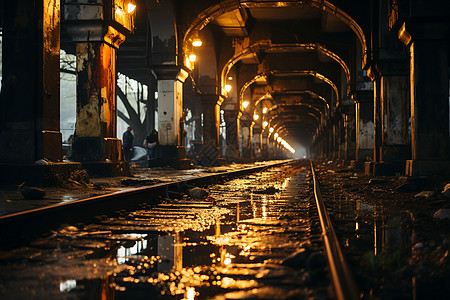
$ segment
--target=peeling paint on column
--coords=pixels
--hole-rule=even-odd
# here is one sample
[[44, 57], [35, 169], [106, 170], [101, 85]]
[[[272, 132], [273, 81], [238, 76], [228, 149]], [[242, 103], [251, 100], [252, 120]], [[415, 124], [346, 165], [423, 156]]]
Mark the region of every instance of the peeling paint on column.
[[76, 133], [78, 137], [116, 137], [116, 116], [115, 93], [115, 49], [104, 43], [77, 43], [77, 118]]

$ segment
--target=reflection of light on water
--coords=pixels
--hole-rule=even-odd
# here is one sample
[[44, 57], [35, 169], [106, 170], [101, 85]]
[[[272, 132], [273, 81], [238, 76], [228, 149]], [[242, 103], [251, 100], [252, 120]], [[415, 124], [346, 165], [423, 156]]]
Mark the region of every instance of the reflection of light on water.
[[195, 299], [196, 291], [195, 293], [195, 288], [191, 287], [193, 288], [188, 288], [187, 292], [186, 293], [186, 298], [187, 300], [191, 300]]
[[[126, 248], [122, 246], [117, 250], [117, 261], [120, 265], [121, 264], [125, 263], [129, 258], [129, 257], [137, 254], [141, 252], [145, 249], [147, 248], [148, 242], [147, 240], [142, 240], [140, 241], [136, 241], [136, 242], [133, 247], [127, 248]], [[141, 238], [147, 235], [137, 234], [129, 234], [128, 236]]]
[[267, 206], [268, 202], [266, 198], [266, 195], [263, 195], [262, 200], [263, 198], [262, 203], [262, 215], [263, 219], [266, 219], [267, 217]]
[[285, 189], [289, 183], [289, 182], [291, 178], [286, 178], [283, 183], [282, 186], [283, 189]]
[[76, 280], [68, 280], [64, 282], [61, 282], [60, 285], [60, 292], [68, 292], [73, 289], [76, 288]]
[[228, 265], [231, 264], [231, 258], [227, 257], [226, 259], [225, 257], [224, 264], [224, 265]]

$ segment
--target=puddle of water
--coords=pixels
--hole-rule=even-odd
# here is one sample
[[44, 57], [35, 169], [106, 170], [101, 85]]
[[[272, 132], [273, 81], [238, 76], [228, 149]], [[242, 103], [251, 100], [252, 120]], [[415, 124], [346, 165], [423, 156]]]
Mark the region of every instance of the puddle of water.
[[[309, 243], [311, 239], [319, 240], [320, 233], [312, 234], [305, 172], [296, 175], [286, 169], [278, 169], [232, 181], [225, 184], [212, 186], [209, 190], [211, 196], [215, 199], [218, 205], [210, 208], [170, 209], [170, 217], [151, 217], [156, 211], [161, 214], [169, 212], [168, 207], [145, 210], [134, 213], [133, 222], [139, 222], [139, 226], [153, 226], [150, 234], [133, 233], [123, 234], [123, 238], [133, 238], [132, 242], [108, 245], [111, 249], [106, 259], [90, 260], [88, 269], [85, 260], [77, 267], [80, 273], [89, 272], [90, 276], [73, 276], [75, 271], [61, 264], [62, 259], [57, 259], [42, 270], [36, 271], [41, 281], [35, 282], [29, 277], [20, 281], [34, 291], [43, 291], [43, 286], [54, 286], [52, 295], [59, 292], [61, 297], [72, 297], [78, 295], [89, 295], [93, 298], [112, 299], [150, 297], [154, 299], [242, 299], [249, 297], [281, 299], [309, 297], [313, 295], [327, 298], [329, 288], [326, 276], [311, 268], [306, 259], [303, 267], [293, 268], [283, 265], [283, 259]], [[105, 219], [106, 223], [131, 221], [129, 216], [125, 218]], [[280, 191], [267, 194], [260, 193], [260, 189], [273, 187]], [[27, 267], [21, 272], [10, 271], [11, 277], [28, 272]], [[5, 293], [4, 287], [0, 287], [0, 295]], [[19, 281], [12, 280], [10, 287]], [[0, 272], [1, 279], [6, 273]], [[49, 277], [55, 278], [48, 282]]]

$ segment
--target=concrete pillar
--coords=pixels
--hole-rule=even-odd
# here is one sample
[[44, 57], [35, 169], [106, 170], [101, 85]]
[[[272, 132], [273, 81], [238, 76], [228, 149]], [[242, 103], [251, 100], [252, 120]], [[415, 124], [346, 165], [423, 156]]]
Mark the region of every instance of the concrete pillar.
[[380, 151], [380, 161], [385, 162], [403, 161], [403, 167], [405, 160], [410, 158], [410, 141], [409, 120], [410, 116], [409, 105], [408, 76], [385, 75], [381, 77], [381, 88], [383, 128], [382, 137], [382, 143]]
[[154, 163], [161, 166], [170, 166], [179, 169], [185, 169], [189, 167], [189, 161], [185, 156], [185, 150], [183, 146], [184, 125], [183, 118], [183, 81], [187, 78], [188, 74], [185, 70], [176, 66], [155, 66], [153, 69], [157, 77], [158, 95], [158, 129], [159, 143], [157, 157]]
[[348, 114], [344, 115], [345, 119], [344, 118], [345, 138], [345, 154], [344, 158], [346, 162], [347, 161], [355, 160], [356, 154], [356, 129], [355, 118], [354, 114]]
[[236, 162], [239, 158], [239, 134], [240, 120], [241, 112], [232, 110], [225, 110], [224, 116], [226, 125], [226, 160], [229, 162]]
[[407, 176], [450, 174], [450, 152], [449, 129], [449, 43], [448, 38], [449, 26], [448, 21], [436, 19], [432, 21], [428, 20], [424, 21], [419, 20], [405, 22], [399, 31], [399, 37], [410, 49], [410, 77], [411, 99], [411, 141], [412, 159], [407, 161], [406, 172]]
[[359, 169], [365, 168], [363, 163], [373, 161], [374, 143], [374, 127], [373, 116], [374, 118], [373, 107], [374, 103], [373, 98], [373, 90], [365, 90], [363, 91], [359, 91], [355, 96], [356, 103], [355, 105], [356, 113], [355, 111], [356, 139], [356, 155], [355, 160], [351, 162], [352, 167]]
[[0, 106], [0, 162], [11, 163], [31, 163], [43, 158], [53, 161], [60, 161], [62, 157], [62, 137], [60, 131], [60, 108], [59, 69], [60, 35], [60, 2], [40, 0], [36, 1], [26, 0], [3, 1], [3, 49], [2, 86]]
[[202, 149], [199, 156], [199, 161], [201, 165], [208, 166], [217, 166], [221, 164], [219, 160], [220, 153], [219, 138], [220, 112], [220, 107], [218, 103], [219, 99], [219, 96], [214, 94], [200, 94], [200, 99], [202, 107], [203, 119], [203, 138]]
[[115, 67], [116, 49], [107, 43], [101, 42], [81, 42], [76, 45], [77, 66], [76, 70], [77, 74], [77, 98], [76, 121], [76, 131], [73, 146], [73, 152], [72, 159], [76, 161], [87, 162], [98, 162], [107, 160], [114, 161], [121, 161], [121, 141], [117, 138], [116, 125], [116, 105], [115, 88], [116, 78]]
[[254, 142], [254, 127], [255, 123], [252, 121], [249, 127], [249, 153], [250, 157], [249, 157], [252, 161], [255, 157], [254, 156], [254, 149], [255, 151]]

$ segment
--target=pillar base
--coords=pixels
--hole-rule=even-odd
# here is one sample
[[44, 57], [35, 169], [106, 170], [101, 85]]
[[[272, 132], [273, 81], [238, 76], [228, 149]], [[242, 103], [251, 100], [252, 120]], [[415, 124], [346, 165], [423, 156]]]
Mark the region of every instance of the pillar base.
[[129, 165], [126, 161], [100, 161], [98, 162], [82, 162], [83, 168], [87, 170], [88, 174], [92, 177], [106, 177], [127, 176], [131, 176]]
[[443, 161], [435, 160], [437, 161], [413, 160], [406, 160], [406, 170], [405, 175], [408, 176], [450, 176], [450, 161]]
[[365, 168], [365, 161], [357, 160], [352, 160], [351, 159], [350, 164], [351, 169], [358, 171], [363, 171]]
[[405, 161], [396, 161], [392, 162], [365, 162], [365, 175], [386, 176], [394, 176], [397, 174], [401, 174], [402, 176], [405, 172]]
[[185, 157], [185, 151], [184, 147], [180, 146], [174, 146], [160, 145], [157, 149], [157, 158], [149, 161], [149, 167], [171, 167], [177, 169], [191, 169], [191, 161]]
[[114, 138], [92, 137], [75, 137], [72, 147], [72, 155], [70, 159], [74, 161], [85, 162], [99, 162], [104, 161], [107, 159], [111, 161], [120, 161], [122, 156], [121, 143], [120, 139]]
[[70, 178], [72, 172], [78, 171], [82, 169], [81, 163], [75, 162], [63, 162], [59, 163], [37, 164], [0, 164], [0, 181], [2, 185], [7, 184], [18, 185], [24, 182], [28, 186], [58, 186], [64, 183], [64, 179]]

